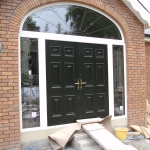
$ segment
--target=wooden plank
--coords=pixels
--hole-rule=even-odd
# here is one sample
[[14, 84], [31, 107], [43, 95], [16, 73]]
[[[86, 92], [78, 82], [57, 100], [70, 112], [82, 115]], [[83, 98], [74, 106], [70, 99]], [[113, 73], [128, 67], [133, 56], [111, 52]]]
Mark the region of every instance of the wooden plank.
[[[104, 127], [97, 123], [98, 124], [94, 123], [96, 124], [87, 124], [82, 126], [83, 130], [93, 138], [100, 146], [106, 150], [131, 150], [127, 147], [126, 146], [126, 145], [119, 140], [112, 134], [104, 128]], [[132, 148], [132, 146], [129, 147]], [[96, 130], [93, 129], [95, 128]], [[134, 148], [133, 150], [135, 150]]]
[[146, 100], [146, 110], [147, 114], [150, 114], [150, 105], [148, 100]]
[[130, 136], [136, 136], [141, 134], [138, 132], [128, 132], [127, 135]]
[[95, 118], [83, 119], [76, 120], [76, 122], [81, 124], [88, 123], [96, 123], [102, 121], [103, 119], [102, 120], [99, 116], [98, 118]]
[[148, 114], [146, 117], [146, 123], [150, 124], [150, 116]]
[[97, 123], [93, 123], [91, 124], [87, 124], [83, 125], [84, 127], [84, 129], [88, 130], [86, 131], [91, 131], [95, 130], [104, 129], [104, 126], [100, 125], [102, 124]]
[[150, 138], [150, 129], [146, 128], [141, 126], [141, 129], [146, 138]]
[[97, 131], [90, 131], [89, 134], [100, 146], [106, 150], [118, 150], [118, 148], [113, 145], [113, 144], [108, 142], [106, 138]]
[[126, 149], [129, 150], [137, 150], [137, 149], [130, 145], [126, 145]]
[[150, 125], [148, 124], [147, 125], [147, 126], [150, 130]]
[[107, 142], [112, 144], [112, 146], [113, 144], [115, 148], [116, 146], [118, 150], [125, 150], [125, 147], [124, 146], [126, 145], [119, 140], [113, 135], [109, 133], [106, 129], [102, 130], [99, 130], [99, 134], [103, 135], [103, 138], [104, 136], [107, 140]]
[[136, 131], [142, 134], [142, 130], [141, 130], [140, 126], [136, 125], [131, 125], [130, 127]]

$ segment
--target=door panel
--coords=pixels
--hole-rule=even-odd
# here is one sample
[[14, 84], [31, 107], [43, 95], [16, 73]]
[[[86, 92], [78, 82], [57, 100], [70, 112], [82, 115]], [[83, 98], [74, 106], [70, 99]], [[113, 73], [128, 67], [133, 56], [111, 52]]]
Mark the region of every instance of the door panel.
[[96, 66], [96, 82], [97, 86], [105, 86], [105, 64], [103, 64], [97, 63]]
[[108, 115], [108, 80], [107, 57], [107, 45], [91, 44], [68, 42], [56, 41], [46, 40], [46, 64], [47, 86], [47, 105], [48, 125], [53, 125], [69, 123], [75, 122], [78, 119], [84, 118], [99, 117], [104, 117]]

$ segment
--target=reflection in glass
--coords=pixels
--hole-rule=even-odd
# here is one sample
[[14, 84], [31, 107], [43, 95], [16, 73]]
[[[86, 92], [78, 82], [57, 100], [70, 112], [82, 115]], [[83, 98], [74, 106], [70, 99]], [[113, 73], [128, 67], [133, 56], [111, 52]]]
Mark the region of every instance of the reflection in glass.
[[39, 101], [39, 82], [38, 59], [38, 39], [28, 38], [23, 38], [22, 36], [21, 41], [21, 86], [22, 104], [22, 124], [23, 128], [39, 127], [40, 125], [40, 120]]
[[113, 72], [114, 76], [114, 115], [116, 116], [120, 116], [125, 114], [125, 104], [124, 87], [124, 67], [123, 46], [113, 46], [113, 68], [114, 74]]
[[114, 23], [107, 18], [101, 14], [97, 12], [84, 7], [73, 5], [60, 5], [62, 6], [56, 5], [58, 6], [51, 6], [40, 9], [36, 11], [29, 16], [28, 17], [24, 23], [23, 28], [24, 31], [49, 32], [47, 33], [63, 34], [74, 35], [91, 37], [95, 37], [112, 39], [116, 39], [121, 40], [121, 35], [118, 29]]

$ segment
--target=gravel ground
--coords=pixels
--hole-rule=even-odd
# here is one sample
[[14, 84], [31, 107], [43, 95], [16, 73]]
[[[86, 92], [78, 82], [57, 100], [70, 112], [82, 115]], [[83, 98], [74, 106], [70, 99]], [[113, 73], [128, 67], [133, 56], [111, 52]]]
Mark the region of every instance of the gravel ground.
[[150, 150], [150, 139], [143, 138], [141, 139], [137, 140], [139, 139], [133, 140], [128, 140], [122, 142], [128, 145], [131, 145], [137, 149], [138, 150]]

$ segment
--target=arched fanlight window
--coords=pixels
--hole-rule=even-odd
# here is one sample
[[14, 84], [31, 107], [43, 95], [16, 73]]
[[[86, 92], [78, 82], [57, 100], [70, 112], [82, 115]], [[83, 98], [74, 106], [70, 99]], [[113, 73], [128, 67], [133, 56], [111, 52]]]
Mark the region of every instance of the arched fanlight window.
[[28, 16], [23, 25], [23, 30], [26, 31], [43, 32], [59, 34], [76, 35], [81, 36], [94, 37], [112, 39], [122, 40], [121, 35], [116, 25], [110, 20], [101, 14], [97, 12], [87, 8], [79, 6], [73, 5], [58, 5], [56, 6], [52, 6], [46, 7], [34, 12], [29, 16]]

